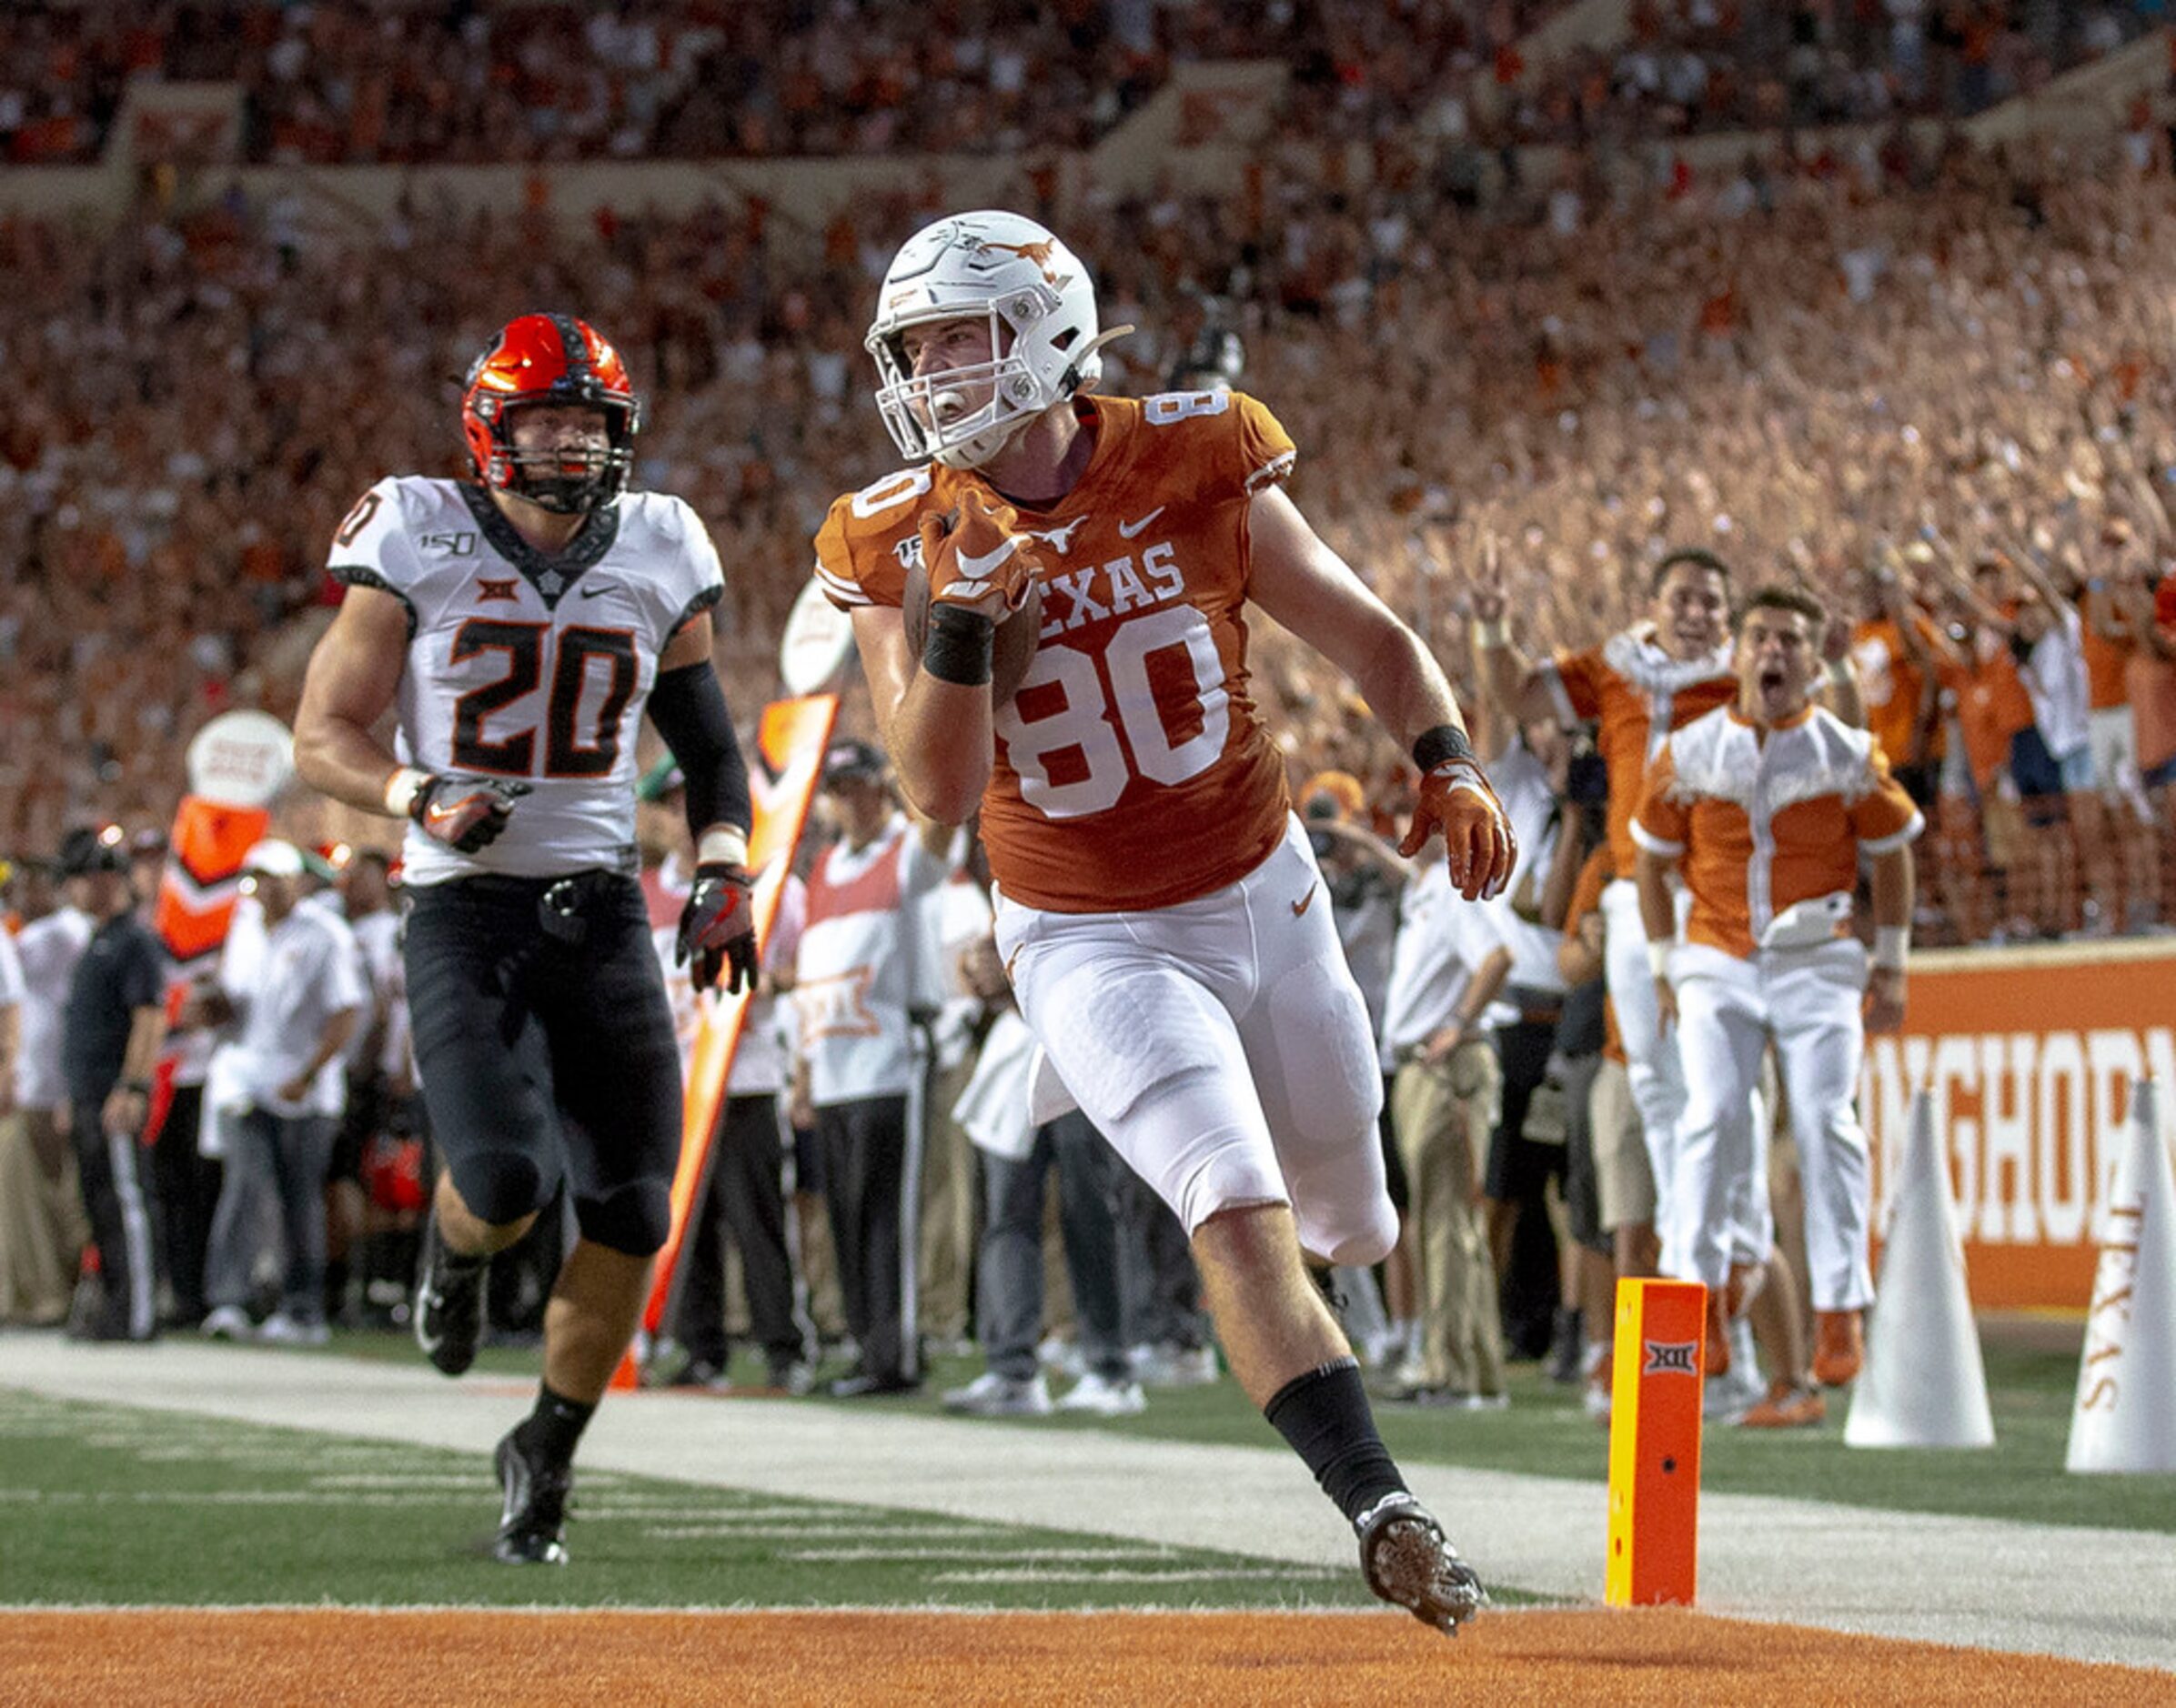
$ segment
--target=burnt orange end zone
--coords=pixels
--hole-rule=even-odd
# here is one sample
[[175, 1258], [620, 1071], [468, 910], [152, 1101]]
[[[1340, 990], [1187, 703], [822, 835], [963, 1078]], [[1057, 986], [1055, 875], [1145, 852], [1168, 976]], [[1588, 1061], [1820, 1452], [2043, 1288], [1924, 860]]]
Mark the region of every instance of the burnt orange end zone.
[[1969, 1703], [1974, 1708], [2058, 1703], [2176, 1703], [2176, 1674], [1728, 1621], [1676, 1609], [1490, 1613], [1452, 1643], [1396, 1614], [791, 1613], [163, 1610], [8, 1613], [0, 1617], [0, 1702], [18, 1705], [366, 1703], [383, 1708], [409, 1704], [729, 1703], [1155, 1704], [1610, 1703], [1615, 1708], [1762, 1703]]

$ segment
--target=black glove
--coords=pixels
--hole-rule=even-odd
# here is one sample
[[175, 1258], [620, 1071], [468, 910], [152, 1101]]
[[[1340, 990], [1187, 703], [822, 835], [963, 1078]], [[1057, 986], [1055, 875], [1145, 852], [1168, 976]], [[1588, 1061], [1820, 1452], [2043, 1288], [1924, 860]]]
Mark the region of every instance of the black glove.
[[473, 853], [490, 844], [501, 833], [519, 799], [532, 791], [528, 782], [487, 779], [466, 779], [434, 775], [417, 790], [409, 804], [408, 814], [428, 836], [462, 853]]
[[698, 992], [713, 987], [722, 966], [730, 970], [724, 987], [730, 992], [754, 990], [760, 969], [752, 901], [753, 879], [742, 865], [725, 862], [703, 862], [696, 868], [694, 885], [680, 915], [677, 940], [677, 963], [688, 964], [692, 957], [691, 980]]

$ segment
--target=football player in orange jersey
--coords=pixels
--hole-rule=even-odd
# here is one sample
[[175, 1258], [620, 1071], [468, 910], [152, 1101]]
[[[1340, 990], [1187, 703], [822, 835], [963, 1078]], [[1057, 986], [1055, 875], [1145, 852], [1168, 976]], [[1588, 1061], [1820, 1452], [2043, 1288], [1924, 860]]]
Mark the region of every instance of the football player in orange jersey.
[[[1408, 1489], [1376, 1433], [1355, 1359], [1303, 1261], [1367, 1265], [1386, 1254], [1397, 1234], [1375, 1133], [1381, 1090], [1366, 1011], [1343, 957], [1311, 849], [1290, 808], [1284, 760], [1250, 690], [1245, 608], [1257, 607], [1345, 670], [1423, 773], [1405, 853], [1444, 831], [1453, 882], [1469, 900], [1496, 892], [1512, 869], [1512, 837], [1442, 671], [1421, 641], [1312, 530], [1282, 487], [1295, 448], [1272, 414], [1255, 400], [1223, 389], [1127, 399], [1093, 394], [1102, 344], [1091, 280], [1079, 260], [1040, 225], [1010, 213], [943, 218], [907, 242], [886, 276], [867, 343], [881, 370], [880, 410], [911, 467], [836, 502], [818, 538], [818, 580], [851, 618], [882, 732], [906, 796], [931, 818], [981, 820], [996, 888], [998, 944], [1022, 1010], [1068, 1095], [1185, 1223], [1232, 1371], [1355, 1525], [1375, 1592], [1449, 1633], [1486, 1601], [1477, 1578]], [[992, 635], [1034, 588], [1041, 647], [1013, 698], [992, 703]], [[931, 607], [921, 657], [911, 654], [900, 606], [910, 565], [926, 569]]]

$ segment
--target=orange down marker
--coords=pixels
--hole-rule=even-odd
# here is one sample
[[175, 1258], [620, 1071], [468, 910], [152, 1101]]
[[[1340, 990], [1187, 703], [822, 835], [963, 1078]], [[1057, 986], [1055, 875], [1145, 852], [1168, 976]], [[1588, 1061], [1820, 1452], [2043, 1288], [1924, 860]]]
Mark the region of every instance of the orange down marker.
[[1695, 1603], [1707, 1289], [1699, 1282], [1626, 1279], [1618, 1283], [1613, 1373], [1605, 1601], [1613, 1607]]

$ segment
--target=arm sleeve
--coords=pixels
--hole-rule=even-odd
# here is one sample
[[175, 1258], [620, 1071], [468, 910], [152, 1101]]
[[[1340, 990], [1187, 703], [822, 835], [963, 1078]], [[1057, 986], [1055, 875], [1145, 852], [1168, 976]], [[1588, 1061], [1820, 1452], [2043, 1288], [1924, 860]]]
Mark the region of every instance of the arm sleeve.
[[719, 605], [726, 591], [721, 560], [707, 527], [693, 508], [683, 500], [673, 499], [672, 507], [690, 578], [677, 616], [673, 618], [670, 633], [676, 634], [698, 615]]
[[1914, 840], [1923, 828], [1923, 819], [1911, 798], [1891, 776], [1884, 754], [1877, 747], [1869, 753], [1869, 789], [1850, 806], [1851, 825], [1866, 852], [1877, 854], [1891, 851]]
[[1559, 718], [1567, 724], [1592, 719], [1600, 714], [1600, 697], [1597, 677], [1603, 665], [1598, 652], [1591, 649], [1576, 653], [1559, 649], [1549, 661], [1551, 693], [1557, 698]]
[[1679, 855], [1685, 850], [1689, 816], [1686, 805], [1677, 798], [1673, 745], [1667, 744], [1648, 767], [1640, 800], [1630, 826], [1635, 842], [1649, 852], [1663, 856]]
[[816, 536], [814, 579], [833, 605], [846, 611], [871, 606], [900, 607], [909, 566], [920, 562], [919, 518], [927, 507], [950, 502], [951, 487], [940, 497], [935, 476], [926, 466], [902, 471], [834, 501]]
[[1603, 888], [1613, 876], [1609, 849], [1605, 841], [1590, 853], [1577, 878], [1562, 929], [1567, 938], [1576, 933], [1587, 916], [1599, 909]]
[[324, 991], [328, 1012], [364, 1008], [368, 1000], [368, 987], [365, 980], [359, 951], [351, 935], [344, 939], [334, 933], [323, 968]]
[[154, 939], [146, 933], [137, 939], [136, 949], [131, 953], [123, 979], [124, 995], [127, 1006], [133, 1010], [163, 1005], [165, 998], [165, 959]]
[[327, 573], [341, 585], [368, 587], [392, 594], [405, 607], [411, 639], [418, 619], [412, 589], [420, 576], [420, 567], [408, 536], [398, 477], [388, 477], [368, 489], [336, 529], [327, 561]]
[[692, 835], [698, 836], [715, 824], [729, 824], [746, 833], [752, 829], [752, 810], [748, 774], [712, 664], [705, 660], [659, 676], [648, 702], [649, 714], [684, 773], [688, 819]]
[[1288, 433], [1267, 407], [1248, 395], [1234, 393], [1239, 466], [1236, 471], [1245, 491], [1251, 493], [1288, 480], [1296, 462], [1296, 448]]

